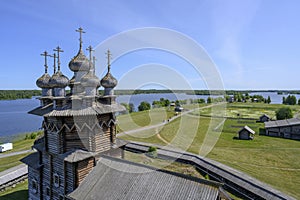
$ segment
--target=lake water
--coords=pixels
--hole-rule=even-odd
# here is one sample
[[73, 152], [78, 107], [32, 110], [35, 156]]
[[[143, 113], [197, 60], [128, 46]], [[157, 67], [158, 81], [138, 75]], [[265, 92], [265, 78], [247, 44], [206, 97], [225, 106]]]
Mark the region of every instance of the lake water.
[[[18, 134], [28, 132], [35, 131], [41, 128], [43, 118], [33, 115], [27, 114], [27, 112], [39, 106], [39, 100], [34, 98], [32, 99], [8, 100], [4, 100], [0, 101], [0, 142], [6, 142], [10, 141]], [[122, 95], [117, 97], [117, 102], [122, 103], [133, 103], [136, 110], [141, 101], [146, 101], [151, 103], [155, 100], [162, 98], [168, 99], [172, 101], [179, 100], [200, 98], [207, 99], [208, 95], [190, 95], [182, 94], [166, 93], [161, 94], [149, 94], [127, 95]], [[263, 93], [250, 93], [250, 95], [257, 94], [264, 96], [266, 98], [270, 96], [272, 103], [282, 103], [282, 97], [288, 95], [279, 95], [274, 92], [265, 92]], [[300, 95], [295, 95], [299, 100]]]

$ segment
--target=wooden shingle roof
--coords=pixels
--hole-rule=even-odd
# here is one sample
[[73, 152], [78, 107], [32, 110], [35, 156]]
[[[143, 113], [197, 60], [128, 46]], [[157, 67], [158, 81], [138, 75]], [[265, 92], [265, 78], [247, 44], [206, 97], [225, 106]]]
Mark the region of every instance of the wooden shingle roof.
[[251, 129], [251, 128], [246, 125], [246, 126], [243, 127], [239, 132], [239, 133], [243, 130], [247, 130], [249, 133], [254, 134], [255, 134], [255, 131]]
[[94, 157], [92, 156], [96, 155], [91, 152], [86, 151], [79, 149], [75, 149], [75, 150], [62, 154], [61, 156], [64, 160], [65, 161], [69, 162], [71, 163], [76, 162], [87, 159], [87, 158]]
[[145, 200], [186, 199], [207, 199], [214, 200], [218, 197], [221, 184], [213, 181], [209, 181], [173, 172], [166, 171], [120, 159], [103, 156], [98, 162], [96, 166], [83, 181], [76, 190], [67, 196], [71, 199], [76, 199], [80, 200], [89, 199], [103, 199], [108, 200], [119, 199], [132, 200], [141, 199]]
[[300, 125], [300, 119], [296, 118], [292, 118], [290, 119], [280, 120], [265, 122], [264, 125], [265, 123], [265, 128], [270, 128], [281, 127], [295, 125]]

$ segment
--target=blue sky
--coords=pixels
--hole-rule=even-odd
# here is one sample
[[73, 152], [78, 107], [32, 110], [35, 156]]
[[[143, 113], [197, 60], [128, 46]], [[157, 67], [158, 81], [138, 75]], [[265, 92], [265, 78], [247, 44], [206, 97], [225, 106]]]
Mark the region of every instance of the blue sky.
[[[192, 39], [204, 48], [216, 66], [222, 80], [225, 89], [299, 89], [300, 59], [300, 1], [258, 0], [184, 0], [159, 0], [145, 1], [135, 0], [85, 1], [81, 0], [65, 1], [13, 0], [9, 1], [0, 1], [1, 33], [1, 58], [0, 89], [36, 89], [35, 80], [43, 74], [43, 58], [39, 55], [45, 50], [51, 52], [58, 44], [65, 52], [61, 54], [62, 72], [71, 78], [72, 73], [68, 68], [68, 63], [78, 50], [78, 34], [74, 30], [81, 26], [87, 32], [83, 37], [85, 49], [88, 45], [96, 46], [112, 36], [129, 30], [147, 27], [158, 27], [173, 30]], [[166, 73], [154, 71], [164, 66], [171, 71], [181, 75], [192, 89], [208, 89], [205, 81], [189, 62], [169, 52], [148, 49], [129, 53], [113, 61], [112, 68], [113, 75], [120, 80], [119, 88], [126, 88], [127, 84], [122, 84], [122, 79], [129, 81], [125, 76], [141, 66], [153, 68], [153, 74]], [[181, 81], [173, 80], [174, 76], [167, 73], [162, 76], [174, 83], [172, 89], [181, 89], [185, 88]], [[153, 83], [140, 86], [144, 88], [159, 87], [160, 83]], [[137, 74], [141, 79], [148, 77], [151, 70], [145, 73], [141, 72]], [[97, 60], [105, 60], [104, 52], [102, 57], [97, 55]], [[49, 71], [52, 72], [52, 59], [49, 63]], [[161, 88], [168, 88], [168, 85], [162, 85]], [[98, 72], [101, 77], [103, 73]]]

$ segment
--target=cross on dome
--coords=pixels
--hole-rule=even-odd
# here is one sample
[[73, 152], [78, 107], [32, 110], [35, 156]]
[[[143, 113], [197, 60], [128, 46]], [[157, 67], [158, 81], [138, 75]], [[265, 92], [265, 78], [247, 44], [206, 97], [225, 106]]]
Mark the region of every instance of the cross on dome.
[[57, 57], [58, 71], [60, 71], [60, 54], [58, 53], [63, 52], [64, 52], [58, 45], [56, 49], [54, 49], [52, 50], [57, 52]]
[[47, 63], [47, 57], [51, 57], [51, 55], [49, 55], [47, 51], [45, 51], [41, 54], [39, 55], [44, 56], [45, 60], [44, 67], [45, 65], [45, 73], [47, 73], [48, 66]]
[[82, 33], [87, 33], [83, 31], [83, 27], [82, 29], [81, 27], [77, 29], [76, 32], [79, 32], [80, 38], [79, 37], [80, 45], [80, 51], [82, 48], [82, 42], [83, 44], [82, 39]]

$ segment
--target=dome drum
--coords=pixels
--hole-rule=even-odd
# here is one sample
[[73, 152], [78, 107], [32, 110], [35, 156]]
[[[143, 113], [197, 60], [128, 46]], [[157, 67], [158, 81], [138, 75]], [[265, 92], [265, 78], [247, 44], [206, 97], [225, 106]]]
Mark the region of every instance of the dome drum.
[[46, 97], [47, 96], [52, 96], [52, 89], [50, 88], [42, 88], [42, 96]]

